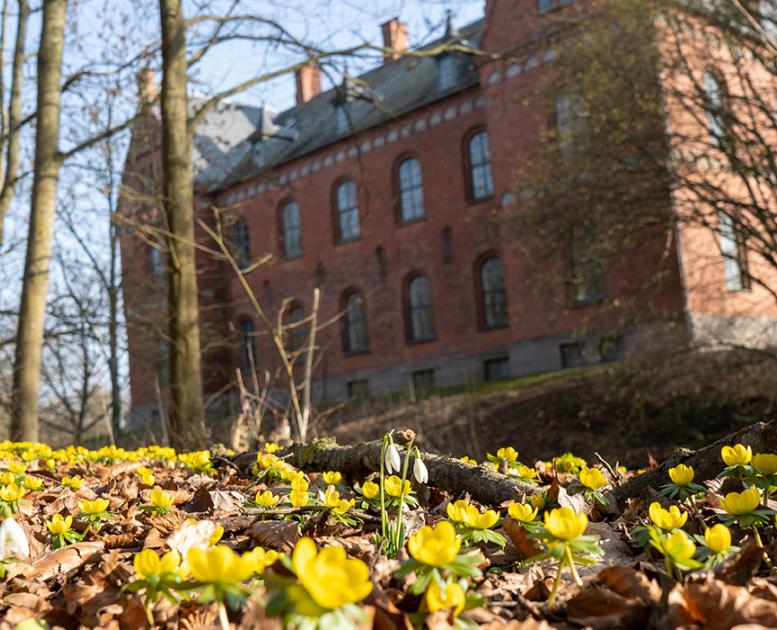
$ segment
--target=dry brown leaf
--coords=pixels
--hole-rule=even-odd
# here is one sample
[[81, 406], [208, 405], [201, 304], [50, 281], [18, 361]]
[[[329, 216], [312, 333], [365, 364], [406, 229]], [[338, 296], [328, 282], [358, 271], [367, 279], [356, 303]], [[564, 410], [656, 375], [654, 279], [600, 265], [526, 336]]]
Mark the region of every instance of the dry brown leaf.
[[709, 576], [704, 582], [693, 582], [686, 584], [683, 590], [683, 597], [687, 610], [693, 619], [713, 630], [727, 630], [736, 625], [755, 623], [777, 629], [777, 603], [756, 597], [750, 593], [745, 588], [726, 584]]
[[645, 574], [627, 566], [619, 566], [617, 567], [609, 567], [601, 571], [598, 575], [598, 579], [608, 588], [623, 597], [637, 599], [647, 604], [652, 602], [657, 603], [661, 600], [661, 587], [654, 581], [648, 579]]
[[252, 538], [258, 542], [261, 546], [288, 553], [292, 550], [299, 538], [298, 527], [297, 523], [293, 521], [258, 521], [245, 532]]
[[521, 560], [525, 560], [541, 553], [542, 549], [538, 544], [538, 541], [529, 537], [527, 530], [521, 526], [519, 522], [508, 516], [503, 520], [502, 526], [508, 538], [512, 544]]
[[105, 545], [104, 541], [90, 541], [70, 545], [47, 554], [29, 567], [23, 574], [26, 578], [36, 578], [44, 581], [58, 574], [67, 572], [82, 565], [98, 554], [104, 551]]
[[594, 629], [605, 628], [614, 628], [639, 630], [646, 627], [650, 614], [650, 606], [635, 598], [628, 598], [608, 589], [597, 586], [592, 586], [580, 592], [567, 602], [567, 615], [569, 620], [576, 624]]
[[763, 554], [763, 549], [754, 544], [749, 544], [741, 549], [737, 554], [727, 560], [715, 570], [715, 577], [720, 580], [729, 584], [740, 586], [746, 585], [751, 578], [755, 575], [762, 562]]

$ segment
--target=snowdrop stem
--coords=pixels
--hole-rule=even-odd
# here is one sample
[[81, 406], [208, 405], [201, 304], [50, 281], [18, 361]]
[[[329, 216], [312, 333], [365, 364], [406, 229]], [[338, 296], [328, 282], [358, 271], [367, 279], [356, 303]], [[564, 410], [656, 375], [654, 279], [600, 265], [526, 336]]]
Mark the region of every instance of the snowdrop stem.
[[223, 601], [218, 601], [218, 614], [220, 625], [223, 630], [230, 630], [230, 623], [228, 619], [227, 611], [225, 605]]

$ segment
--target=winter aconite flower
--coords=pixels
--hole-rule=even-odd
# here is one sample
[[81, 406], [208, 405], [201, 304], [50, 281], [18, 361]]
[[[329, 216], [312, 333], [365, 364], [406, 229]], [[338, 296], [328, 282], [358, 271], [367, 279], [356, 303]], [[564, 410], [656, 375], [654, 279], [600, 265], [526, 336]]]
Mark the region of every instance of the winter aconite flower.
[[724, 553], [731, 547], [731, 536], [730, 531], [724, 524], [717, 524], [712, 527], [705, 530], [704, 537], [707, 546], [713, 553], [718, 554]]
[[339, 483], [342, 479], [342, 475], [340, 472], [332, 471], [322, 472], [322, 477], [324, 481], [327, 485], [335, 485]]
[[514, 502], [509, 505], [508, 510], [508, 515], [515, 520], [521, 522], [532, 522], [536, 517], [538, 512], [537, 508], [530, 505]]
[[745, 447], [743, 444], [737, 444], [734, 446], [724, 446], [721, 450], [721, 457], [727, 466], [739, 466], [751, 464], [752, 456], [752, 451], [750, 446]]
[[266, 569], [274, 564], [282, 555], [273, 550], [266, 550], [261, 547], [257, 547], [242, 555], [243, 559], [251, 564], [255, 574], [260, 575], [264, 573]]
[[463, 610], [465, 606], [466, 598], [465, 592], [458, 582], [453, 582], [441, 588], [437, 581], [432, 580], [426, 592], [425, 600], [428, 611], [432, 613], [442, 610], [453, 609], [453, 617], [458, 616]]
[[54, 514], [51, 520], [46, 523], [47, 528], [51, 534], [62, 534], [72, 528], [73, 518], [71, 515], [64, 517], [60, 514]]
[[760, 494], [757, 488], [751, 487], [740, 493], [734, 492], [728, 493], [720, 502], [721, 508], [727, 513], [731, 515], [746, 515], [756, 510], [760, 503]]
[[352, 604], [360, 601], [369, 595], [373, 588], [369, 575], [369, 569], [363, 561], [348, 557], [344, 549], [337, 547], [325, 547], [319, 551], [311, 538], [303, 537], [297, 543], [292, 555], [292, 565], [299, 581], [307, 593], [318, 606], [326, 610], [334, 610], [348, 604]]
[[66, 476], [61, 479], [61, 485], [64, 487], [68, 487], [74, 490], [77, 490], [81, 488], [84, 482], [82, 478], [77, 476], [70, 477]]
[[487, 510], [481, 513], [479, 509], [474, 505], [463, 500], [459, 500], [454, 503], [449, 503], [446, 509], [449, 518], [453, 521], [458, 522], [475, 529], [488, 529], [494, 526], [500, 518], [494, 510]]
[[404, 485], [399, 477], [395, 475], [392, 475], [385, 479], [384, 487], [387, 494], [393, 497], [398, 497], [401, 495], [408, 495], [411, 490], [411, 484], [409, 480], [405, 480]]
[[688, 516], [687, 512], [681, 512], [677, 506], [672, 505], [668, 510], [663, 508], [658, 502], [652, 502], [649, 508], [649, 516], [652, 522], [658, 527], [667, 531], [682, 528], [686, 523]]
[[41, 489], [43, 485], [42, 479], [36, 477], [26, 476], [23, 483], [24, 487], [29, 490], [36, 491]]
[[664, 544], [664, 553], [672, 559], [675, 563], [679, 562], [681, 563], [686, 562], [692, 559], [696, 551], [696, 546], [688, 536], [682, 531], [678, 530], [668, 536]]
[[19, 487], [15, 482], [7, 485], [0, 487], [0, 500], [1, 500], [7, 503], [14, 503], [23, 498], [26, 493], [25, 489]]
[[694, 478], [694, 469], [691, 467], [684, 464], [681, 464], [669, 469], [668, 473], [672, 482], [678, 486], [684, 486], [690, 484]]
[[585, 468], [580, 471], [579, 476], [580, 483], [587, 488], [594, 490], [598, 490], [604, 486], [607, 482], [605, 477], [599, 469], [595, 468]]
[[756, 468], [760, 472], [767, 475], [773, 475], [777, 474], [777, 454], [766, 454], [758, 453], [752, 457], [752, 466]]
[[276, 505], [280, 500], [280, 496], [275, 495], [269, 490], [261, 491], [261, 490], [256, 493], [254, 500], [255, 505], [266, 508], [272, 507]]
[[105, 513], [110, 504], [108, 499], [98, 498], [94, 500], [90, 500], [84, 499], [80, 501], [79, 506], [80, 512], [88, 516]]
[[158, 487], [155, 487], [150, 494], [151, 505], [158, 509], [156, 510], [161, 513], [167, 512], [173, 504], [173, 496]]
[[327, 489], [324, 496], [324, 504], [332, 510], [332, 512], [338, 515], [343, 515], [354, 505], [355, 501], [354, 499], [347, 500], [345, 499], [341, 499], [339, 492], [331, 484]]
[[410, 555], [421, 563], [436, 567], [444, 567], [453, 561], [459, 552], [462, 542], [456, 533], [454, 526], [448, 521], [442, 521], [433, 526], [424, 526], [409, 538], [407, 544]]
[[545, 515], [544, 520], [546, 528], [551, 535], [557, 539], [562, 540], [570, 540], [576, 538], [584, 533], [588, 523], [587, 516], [583, 513], [577, 514], [571, 507], [565, 506], [553, 510]]
[[143, 580], [145, 580], [153, 576], [160, 576], [169, 573], [174, 573], [178, 572], [181, 562], [180, 554], [175, 550], [167, 552], [160, 558], [154, 550], [150, 549], [146, 549], [135, 555], [133, 562], [133, 566], [137, 575]]
[[241, 557], [230, 548], [224, 545], [217, 545], [208, 549], [197, 547], [190, 549], [187, 554], [187, 561], [191, 575], [200, 582], [216, 585], [222, 587], [239, 584], [253, 575], [254, 569], [252, 562]]
[[363, 495], [367, 499], [371, 499], [375, 498], [378, 494], [380, 490], [379, 485], [373, 482], [368, 481], [363, 484], [361, 490]]

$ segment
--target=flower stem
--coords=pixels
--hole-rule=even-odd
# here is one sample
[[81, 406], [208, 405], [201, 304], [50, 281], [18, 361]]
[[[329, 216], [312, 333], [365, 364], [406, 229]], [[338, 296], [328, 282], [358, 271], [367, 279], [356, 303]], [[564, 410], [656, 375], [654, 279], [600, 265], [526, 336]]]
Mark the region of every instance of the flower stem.
[[547, 605], [553, 604], [556, 598], [561, 578], [561, 576], [565, 562], [563, 558], [558, 567], [556, 577], [555, 577], [551, 592], [547, 600]]
[[387, 441], [384, 435], [383, 447], [382, 445], [380, 464], [380, 497], [381, 519], [381, 527], [382, 543], [385, 552], [389, 555], [389, 551], [386, 547], [387, 525], [387, 517], [385, 505], [385, 492], [384, 488], [385, 470], [385, 459], [387, 448]]
[[230, 630], [230, 623], [228, 617], [226, 608], [223, 601], [218, 601], [218, 614], [219, 620], [222, 630]]
[[[757, 526], [753, 525], [753, 529], [754, 537], [756, 543], [759, 547], [763, 549], [763, 545]], [[773, 567], [772, 563], [765, 550], [763, 552], [763, 560], [767, 567], [771, 570]]]
[[565, 544], [565, 548], [566, 564], [569, 566], [572, 577], [576, 585], [581, 588], [583, 586], [582, 581], [576, 569], [575, 564], [569, 544]]

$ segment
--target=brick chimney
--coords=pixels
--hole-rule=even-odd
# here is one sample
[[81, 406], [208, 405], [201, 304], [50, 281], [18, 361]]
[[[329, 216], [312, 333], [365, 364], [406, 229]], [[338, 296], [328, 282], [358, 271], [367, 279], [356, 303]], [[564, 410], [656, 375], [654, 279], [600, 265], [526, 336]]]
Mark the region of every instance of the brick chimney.
[[310, 100], [321, 92], [321, 68], [313, 63], [300, 67], [295, 73], [296, 83], [296, 104], [300, 105]]
[[401, 52], [409, 49], [409, 42], [406, 24], [399, 22], [398, 18], [394, 18], [381, 25], [383, 36], [383, 46], [387, 49], [392, 49], [393, 52], [384, 52], [384, 63], [401, 57]]

